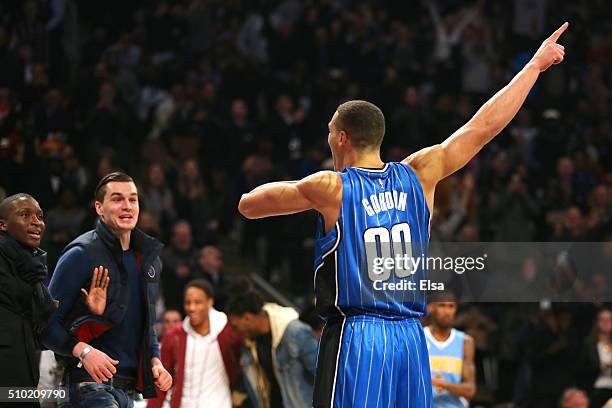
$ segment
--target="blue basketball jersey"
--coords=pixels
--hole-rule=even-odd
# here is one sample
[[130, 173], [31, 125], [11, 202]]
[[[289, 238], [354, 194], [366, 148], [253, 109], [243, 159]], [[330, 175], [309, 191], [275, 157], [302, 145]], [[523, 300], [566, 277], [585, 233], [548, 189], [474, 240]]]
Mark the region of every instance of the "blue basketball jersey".
[[340, 173], [343, 185], [342, 202], [337, 223], [329, 233], [325, 234], [323, 218], [319, 217], [315, 255], [315, 273], [314, 280], [317, 309], [324, 318], [355, 315], [368, 315], [390, 319], [401, 319], [425, 315], [426, 299], [423, 285], [427, 278], [426, 267], [427, 246], [429, 238], [430, 214], [420, 182], [410, 167], [404, 163], [390, 162], [381, 169], [371, 169], [348, 167]]
[[[457, 383], [461, 383], [461, 378], [464, 350], [464, 340], [465, 336], [464, 332], [452, 328], [449, 338], [445, 341], [441, 342], [435, 339], [431, 333], [429, 327], [425, 327], [425, 334], [429, 357], [431, 377], [441, 377], [448, 382]], [[462, 408], [468, 406], [467, 400], [454, 395], [445, 390], [441, 390], [433, 388], [433, 404], [434, 408]]]

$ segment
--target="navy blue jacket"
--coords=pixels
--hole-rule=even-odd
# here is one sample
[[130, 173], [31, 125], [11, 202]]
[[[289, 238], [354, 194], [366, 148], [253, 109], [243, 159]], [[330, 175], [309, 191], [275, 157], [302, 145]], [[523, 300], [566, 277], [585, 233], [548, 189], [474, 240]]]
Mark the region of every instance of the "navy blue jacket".
[[[84, 287], [89, 288], [94, 266], [101, 265], [109, 269], [110, 283], [107, 294], [107, 305], [102, 316], [91, 315], [83, 297], [76, 294], [74, 303], [67, 308], [59, 296], [60, 309], [71, 311], [65, 315], [56, 314], [43, 336], [42, 341], [45, 346], [65, 358], [61, 359], [65, 365], [74, 365], [76, 360], [72, 356], [72, 350], [79, 341], [89, 342], [121, 322], [125, 316], [129, 302], [128, 274], [122, 262], [123, 250], [119, 240], [103, 222], [98, 222], [96, 229], [85, 233], [77, 238], [64, 249], [64, 254], [75, 246], [85, 250], [89, 263], [86, 273], [91, 275]], [[153, 357], [160, 357], [159, 346], [153, 327], [156, 318], [155, 305], [162, 264], [160, 258], [162, 244], [158, 241], [135, 228], [132, 232], [130, 242], [131, 249], [135, 252], [138, 262], [144, 307], [142, 343], [138, 373], [138, 388], [145, 398], [154, 398], [156, 394], [151, 363]], [[60, 282], [52, 282], [51, 287], [63, 284]]]

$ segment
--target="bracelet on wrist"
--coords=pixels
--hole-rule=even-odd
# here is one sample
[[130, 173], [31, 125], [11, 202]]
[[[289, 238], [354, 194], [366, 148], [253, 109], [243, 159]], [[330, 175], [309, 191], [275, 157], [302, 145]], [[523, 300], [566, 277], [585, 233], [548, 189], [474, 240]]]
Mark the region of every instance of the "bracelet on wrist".
[[92, 350], [93, 349], [89, 346], [86, 346], [79, 355], [78, 357], [80, 361], [79, 362], [77, 365], [78, 368], [81, 368], [83, 365], [83, 360], [87, 354], [89, 354]]

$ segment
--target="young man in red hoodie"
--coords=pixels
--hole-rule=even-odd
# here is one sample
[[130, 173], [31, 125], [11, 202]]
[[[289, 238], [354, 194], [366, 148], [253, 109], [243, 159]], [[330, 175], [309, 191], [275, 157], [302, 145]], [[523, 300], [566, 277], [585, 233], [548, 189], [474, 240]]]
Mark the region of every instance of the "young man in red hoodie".
[[[239, 363], [242, 341], [227, 323], [227, 315], [214, 309], [214, 292], [210, 283], [202, 279], [196, 279], [187, 284], [184, 291], [184, 308], [187, 316], [182, 323], [164, 336], [161, 347], [161, 361], [174, 378], [174, 385], [172, 389], [171, 408], [183, 408], [208, 406], [222, 408], [232, 408], [232, 395], [231, 390], [238, 382], [240, 375], [240, 367]], [[157, 408], [162, 407], [167, 392], [158, 391], [157, 398], [149, 401], [148, 408]]]

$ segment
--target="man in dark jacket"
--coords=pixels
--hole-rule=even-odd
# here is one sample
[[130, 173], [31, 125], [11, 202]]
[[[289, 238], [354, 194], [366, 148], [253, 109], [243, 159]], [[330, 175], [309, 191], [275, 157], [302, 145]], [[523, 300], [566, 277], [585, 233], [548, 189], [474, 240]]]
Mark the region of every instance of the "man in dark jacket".
[[195, 256], [195, 250], [193, 246], [193, 239], [191, 226], [188, 221], [180, 220], [173, 225], [172, 234], [170, 245], [166, 247], [162, 256], [162, 262], [164, 266], [164, 274], [161, 281], [162, 291], [165, 307], [165, 309], [176, 309], [183, 312], [183, 307], [182, 294], [185, 286], [192, 278], [192, 272], [190, 266], [192, 260]]
[[[108, 406], [132, 407], [135, 390], [141, 391], [146, 399], [156, 396], [155, 386], [165, 392], [171, 385], [173, 380], [161, 363], [158, 343], [153, 327], [156, 317], [154, 307], [161, 268], [160, 254], [163, 247], [158, 241], [136, 229], [139, 212], [138, 193], [133, 178], [117, 171], [106, 176], [99, 182], [95, 192], [95, 207], [100, 220], [95, 229], [80, 236], [67, 246], [59, 260], [50, 285], [51, 294], [59, 301], [59, 307], [43, 337], [43, 344], [64, 358], [65, 371], [63, 382], [68, 388], [71, 406], [97, 407]], [[95, 267], [108, 269], [109, 281], [106, 306], [101, 316], [91, 313], [85, 297], [81, 296], [81, 288], [88, 287]]]
[[0, 204], [0, 368], [0, 385], [5, 386], [36, 387], [39, 381], [38, 358], [35, 345], [35, 337], [53, 312], [53, 307], [48, 292], [42, 283], [47, 274], [45, 254], [38, 246], [45, 228], [42, 211], [37, 201], [28, 194], [17, 194], [3, 200]]
[[219, 248], [213, 245], [208, 245], [200, 249], [196, 260], [196, 264], [194, 273], [195, 277], [204, 279], [210, 282], [215, 292], [215, 307], [217, 310], [224, 311], [225, 304], [227, 300], [227, 290], [228, 284], [227, 279], [223, 272], [223, 259], [222, 254]]

